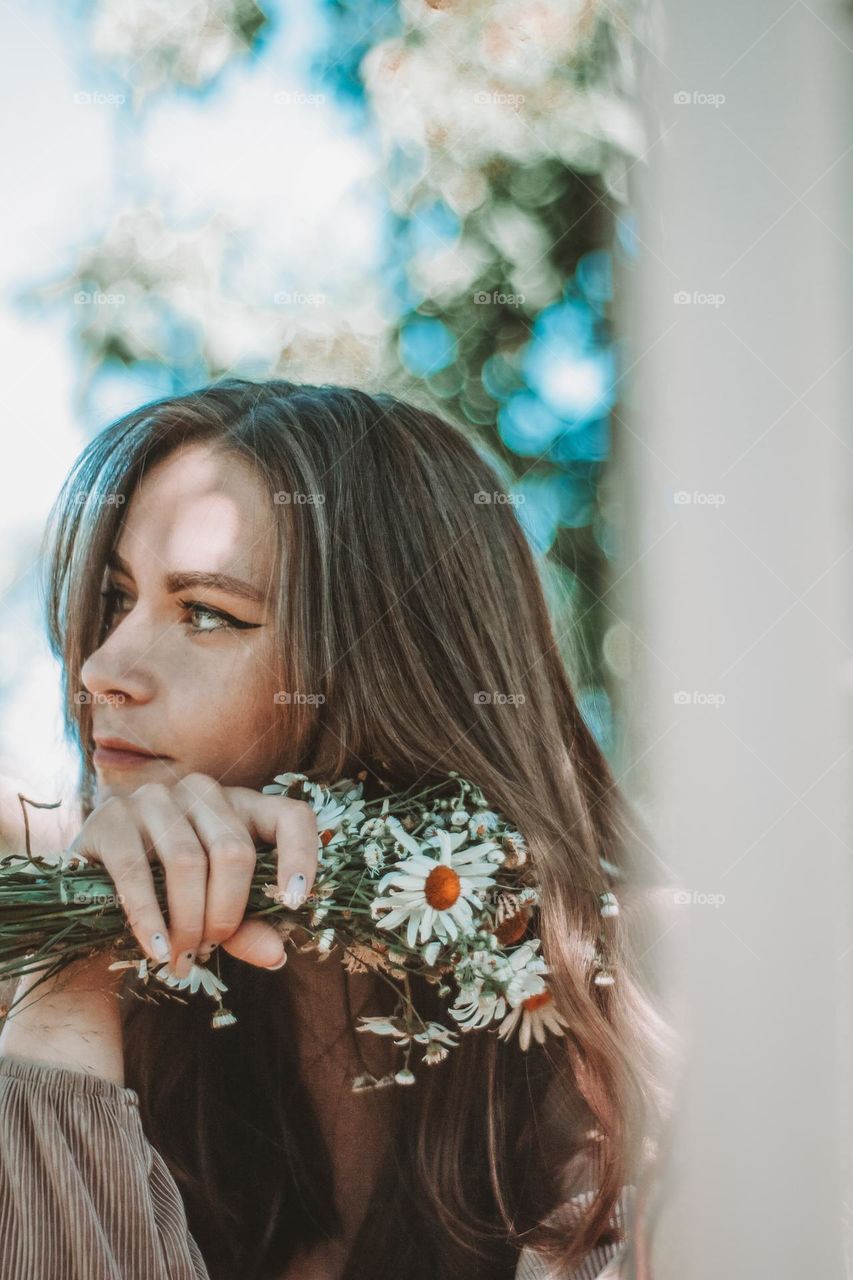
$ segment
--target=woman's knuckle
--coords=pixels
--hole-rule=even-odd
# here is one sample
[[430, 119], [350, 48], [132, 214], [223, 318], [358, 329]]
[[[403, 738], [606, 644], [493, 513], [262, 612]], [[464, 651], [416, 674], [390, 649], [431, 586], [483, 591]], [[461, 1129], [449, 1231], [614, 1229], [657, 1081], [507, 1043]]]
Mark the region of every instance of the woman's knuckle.
[[199, 844], [188, 841], [171, 843], [161, 854], [161, 858], [166, 864], [168, 869], [178, 872], [195, 872], [207, 861], [204, 852]]
[[287, 799], [285, 811], [289, 820], [297, 824], [303, 824], [306, 829], [318, 830], [318, 818], [317, 814], [308, 801], [295, 799]]
[[258, 858], [253, 844], [245, 839], [230, 835], [223, 835], [212, 840], [209, 851], [211, 857], [215, 857], [218, 862], [240, 870], [253, 868]]

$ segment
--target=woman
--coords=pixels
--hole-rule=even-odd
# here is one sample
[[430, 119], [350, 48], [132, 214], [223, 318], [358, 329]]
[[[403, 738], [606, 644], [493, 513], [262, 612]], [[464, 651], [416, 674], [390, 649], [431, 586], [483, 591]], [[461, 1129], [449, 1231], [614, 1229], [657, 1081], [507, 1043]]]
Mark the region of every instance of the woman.
[[[638, 979], [624, 922], [642, 887], [630, 814], [603, 756], [580, 716], [556, 646], [533, 556], [493, 467], [456, 427], [387, 394], [231, 378], [192, 393], [147, 404], [100, 431], [75, 463], [48, 527], [48, 631], [65, 675], [66, 720], [82, 754], [80, 827], [69, 847], [108, 868], [143, 955], [168, 959], [179, 978], [217, 946], [237, 1025], [211, 1031], [206, 1001], [144, 1001], [101, 960], [77, 965], [7, 1019], [0, 1042], [0, 1239], [3, 1277], [46, 1276], [310, 1280], [428, 1280], [542, 1276], [549, 1256], [560, 1275], [596, 1276], [623, 1252], [626, 1211], [659, 1117], [662, 1026]], [[355, 1072], [387, 1070], [387, 1041], [353, 1034], [357, 1013], [392, 1011], [372, 976], [285, 946], [273, 928], [244, 916], [257, 843], [277, 844], [279, 887], [303, 901], [316, 875], [317, 826], [306, 803], [258, 792], [285, 769], [328, 781], [362, 775], [366, 790], [431, 781], [457, 769], [523, 832], [542, 887], [541, 932], [551, 991], [571, 1030], [526, 1050], [476, 1031], [410, 1087], [352, 1093]], [[620, 875], [620, 916], [601, 918], [602, 858]], [[165, 866], [169, 923], [155, 900], [149, 862]], [[604, 944], [614, 983], [597, 985], [595, 955]], [[117, 753], [115, 739], [148, 754]], [[422, 1007], [438, 997], [424, 983]]]

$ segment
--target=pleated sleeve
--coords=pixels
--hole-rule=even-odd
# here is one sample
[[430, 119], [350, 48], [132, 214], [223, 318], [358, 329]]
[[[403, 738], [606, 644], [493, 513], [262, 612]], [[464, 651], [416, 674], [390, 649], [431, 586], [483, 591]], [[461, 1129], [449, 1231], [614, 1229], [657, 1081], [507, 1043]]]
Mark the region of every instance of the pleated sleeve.
[[[527, 1248], [522, 1250], [515, 1273], [515, 1280], [618, 1280], [620, 1260], [624, 1257], [625, 1247], [624, 1242], [597, 1247], [586, 1255], [580, 1265], [568, 1274], [549, 1268], [542, 1256]], [[634, 1188], [630, 1185], [623, 1187], [610, 1219], [612, 1225], [624, 1231], [627, 1224]], [[565, 1208], [592, 1197], [590, 1192], [573, 1198]], [[549, 1222], [558, 1223], [561, 1213], [551, 1215]]]
[[181, 1195], [164, 1161], [143, 1133], [137, 1092], [98, 1075], [0, 1055], [0, 1275], [5, 1280], [187, 1280], [209, 1280], [208, 1271], [188, 1227]]

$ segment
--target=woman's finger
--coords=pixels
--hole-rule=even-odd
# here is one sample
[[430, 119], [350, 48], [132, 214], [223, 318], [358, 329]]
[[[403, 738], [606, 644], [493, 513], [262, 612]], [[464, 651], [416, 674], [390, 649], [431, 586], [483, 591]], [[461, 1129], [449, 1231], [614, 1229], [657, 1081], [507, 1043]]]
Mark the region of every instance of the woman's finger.
[[241, 787], [229, 787], [227, 796], [255, 842], [275, 845], [277, 852], [277, 886], [287, 905], [296, 908], [301, 907], [312, 892], [318, 866], [319, 836], [316, 815], [307, 802], [277, 795], [268, 795]]
[[190, 971], [203, 936], [208, 878], [208, 856], [207, 851], [195, 828], [185, 815], [171, 787], [158, 783], [149, 783], [139, 788], [128, 798], [141, 834], [165, 870], [171, 950], [170, 965], [176, 977], [185, 977]]
[[171, 941], [157, 897], [143, 836], [137, 829], [130, 806], [120, 797], [110, 797], [96, 810], [97, 822], [89, 818], [67, 852], [80, 854], [88, 860], [102, 863], [115, 883], [118, 901], [141, 948], [152, 962], [163, 963], [169, 960], [171, 953]]
[[280, 967], [284, 962], [286, 953], [282, 939], [274, 930], [260, 919], [246, 918], [228, 939], [223, 942], [221, 948], [240, 960], [260, 967], [271, 968]]
[[207, 851], [208, 873], [202, 942], [206, 950], [230, 937], [240, 925], [246, 913], [257, 858], [252, 835], [230, 801], [230, 788], [225, 788], [205, 775], [188, 775], [174, 787], [175, 798]]

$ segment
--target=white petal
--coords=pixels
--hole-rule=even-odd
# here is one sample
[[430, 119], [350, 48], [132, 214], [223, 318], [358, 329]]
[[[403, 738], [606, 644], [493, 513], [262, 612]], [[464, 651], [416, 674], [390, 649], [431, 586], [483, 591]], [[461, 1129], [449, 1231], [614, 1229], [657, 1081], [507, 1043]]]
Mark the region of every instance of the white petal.
[[425, 882], [425, 877], [419, 877], [400, 874], [395, 876], [392, 882], [393, 886], [399, 889], [411, 891], [412, 890], [419, 890], [422, 894]]
[[435, 837], [441, 850], [440, 859], [442, 865], [452, 865], [452, 854], [453, 850], [450, 835], [445, 829], [439, 829], [436, 833]]
[[412, 909], [409, 905], [391, 912], [386, 916], [377, 921], [377, 928], [384, 929], [395, 928], [406, 919]]
[[404, 847], [407, 851], [414, 855], [419, 855], [421, 851], [420, 844], [407, 832], [398, 819], [390, 817], [386, 820], [389, 831], [393, 836], [394, 840]]
[[424, 909], [422, 918], [419, 938], [422, 943], [427, 941], [431, 933], [433, 921], [435, 917], [435, 911], [429, 904]]
[[410, 916], [408, 923], [407, 934], [407, 945], [412, 948], [416, 947], [418, 929], [420, 921], [420, 915], [418, 911], [413, 911]]
[[447, 912], [439, 912], [438, 919], [444, 928], [454, 940], [458, 937], [459, 930], [451, 913]]

